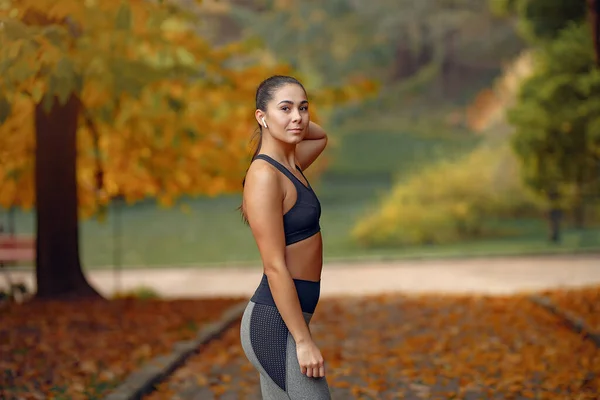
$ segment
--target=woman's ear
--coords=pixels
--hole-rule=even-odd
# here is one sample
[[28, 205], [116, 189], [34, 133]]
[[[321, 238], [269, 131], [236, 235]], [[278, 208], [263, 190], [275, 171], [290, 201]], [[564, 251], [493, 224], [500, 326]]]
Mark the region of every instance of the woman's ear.
[[255, 115], [255, 117], [258, 123], [265, 128], [267, 128], [267, 124], [265, 120], [266, 115], [264, 113], [262, 110], [256, 110]]

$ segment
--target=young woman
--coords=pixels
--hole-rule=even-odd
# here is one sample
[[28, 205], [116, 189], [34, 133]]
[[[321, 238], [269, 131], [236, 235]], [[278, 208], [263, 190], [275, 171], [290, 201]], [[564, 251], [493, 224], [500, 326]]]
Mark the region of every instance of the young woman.
[[243, 315], [241, 326], [241, 340], [246, 356], [259, 372], [263, 399], [276, 400], [309, 399], [313, 400], [330, 399], [323, 357], [312, 337], [308, 326], [319, 300], [322, 263], [322, 241], [319, 224], [321, 208], [317, 197], [302, 171], [309, 167], [322, 152], [327, 144], [327, 136], [319, 126], [310, 121], [307, 94], [301, 83], [292, 77], [274, 76], [262, 82], [257, 89], [255, 115], [260, 131], [260, 140], [244, 181], [243, 199], [241, 209], [256, 241], [264, 268], [262, 279]]

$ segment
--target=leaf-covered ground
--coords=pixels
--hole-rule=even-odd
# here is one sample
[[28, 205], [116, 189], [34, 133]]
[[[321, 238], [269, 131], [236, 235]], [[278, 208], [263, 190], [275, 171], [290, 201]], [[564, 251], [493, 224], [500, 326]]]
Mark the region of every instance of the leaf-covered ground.
[[[324, 355], [328, 369], [328, 379], [334, 399], [597, 399], [600, 388], [600, 351], [592, 342], [573, 332], [557, 317], [529, 301], [525, 296], [493, 297], [464, 296], [460, 297], [436, 296], [402, 297], [386, 296], [321, 300], [310, 327]], [[230, 329], [218, 340], [211, 342], [179, 369], [151, 395], [147, 396], [147, 400], [172, 399], [260, 399], [258, 376], [244, 356], [239, 340], [239, 324]]]
[[580, 289], [567, 289], [551, 291], [544, 293], [554, 304], [564, 310], [568, 311], [573, 314], [584, 320], [588, 327], [596, 333], [600, 335], [600, 287], [596, 286], [593, 286]]
[[123, 299], [109, 301], [85, 301], [66, 303], [57, 302], [41, 303], [31, 302], [0, 309], [0, 399], [94, 399], [99, 398], [147, 360], [158, 355], [169, 353], [174, 342], [194, 338], [204, 323], [215, 320], [229, 307], [241, 299], [225, 298], [221, 299], [191, 300]]

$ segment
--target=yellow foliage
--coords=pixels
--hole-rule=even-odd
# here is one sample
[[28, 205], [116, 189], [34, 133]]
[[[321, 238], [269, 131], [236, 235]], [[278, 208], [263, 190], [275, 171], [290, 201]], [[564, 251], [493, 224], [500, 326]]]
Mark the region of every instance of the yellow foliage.
[[[241, 181], [250, 159], [249, 140], [257, 126], [254, 117], [253, 101], [257, 84], [272, 74], [293, 74], [286, 64], [237, 66], [235, 61], [252, 55], [254, 50], [238, 42], [215, 48], [195, 32], [194, 21], [169, 2], [106, 0], [65, 0], [58, 2], [50, 0], [3, 0], [0, 17], [7, 27], [0, 31], [0, 61], [11, 60], [14, 64], [0, 80], [0, 101], [5, 95], [11, 105], [9, 117], [0, 127], [0, 206], [32, 206], [34, 202], [34, 105], [44, 103], [44, 98], [55, 95], [61, 98], [74, 92], [82, 104], [77, 137], [78, 154], [77, 163], [78, 192], [81, 216], [90, 216], [116, 196], [122, 194], [129, 203], [155, 196], [162, 205], [169, 206], [182, 194], [200, 194], [215, 195], [241, 190]], [[340, 89], [320, 88], [308, 91], [312, 101], [324, 108], [341, 102], [358, 100], [377, 89], [370, 81], [359, 79]], [[103, 185], [98, 189], [95, 178], [100, 167], [103, 173]]]
[[26, 96], [15, 96], [12, 106], [13, 112], [0, 128], [0, 205], [6, 206], [12, 203], [16, 203], [27, 209], [34, 204], [33, 159], [34, 148], [33, 123], [31, 116], [33, 110], [33, 103]]
[[[488, 143], [483, 145], [466, 157], [455, 162], [445, 162], [435, 165], [404, 182], [396, 185], [388, 196], [381, 201], [380, 209], [371, 212], [357, 223], [352, 233], [355, 240], [364, 245], [372, 246], [434, 243], [446, 243], [463, 239], [505, 234], [498, 228], [492, 228], [485, 220], [521, 213], [541, 205], [539, 198], [529, 191], [521, 181], [519, 167], [505, 135], [497, 140], [486, 139]], [[491, 89], [483, 89], [466, 110], [467, 121], [471, 129], [477, 132], [490, 132], [498, 128], [506, 132], [505, 110], [513, 103], [520, 84], [533, 70], [531, 51], [526, 51], [505, 67], [504, 72]]]
[[466, 238], [479, 237], [500, 232], [490, 232], [485, 224], [486, 218], [506, 215], [533, 206], [533, 198], [521, 183], [515, 172], [516, 164], [509, 147], [505, 145], [500, 147], [483, 146], [463, 159], [455, 162], [442, 162], [416, 175], [404, 183], [397, 184], [389, 195], [382, 201], [378, 210], [370, 213], [355, 226], [352, 235], [361, 245], [372, 246], [435, 243], [446, 243]]

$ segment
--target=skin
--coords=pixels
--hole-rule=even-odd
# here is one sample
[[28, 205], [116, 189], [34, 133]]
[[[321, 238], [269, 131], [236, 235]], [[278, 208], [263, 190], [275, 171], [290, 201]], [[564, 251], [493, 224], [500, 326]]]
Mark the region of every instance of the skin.
[[[293, 279], [320, 281], [322, 266], [322, 238], [320, 233], [286, 247], [282, 216], [294, 205], [297, 195], [293, 183], [272, 165], [260, 159], [252, 163], [247, 173], [243, 196], [243, 207], [261, 256], [263, 265], [275, 303], [284, 321], [296, 343], [297, 356], [302, 373], [309, 377], [325, 377], [325, 368], [322, 354], [313, 340], [302, 313]], [[306, 181], [295, 167], [296, 164], [303, 170], [309, 167], [325, 149], [327, 142], [327, 135], [321, 127], [310, 121], [309, 108], [305, 92], [299, 85], [288, 84], [276, 91], [266, 110], [256, 110], [255, 115], [257, 121], [262, 127], [262, 140], [261, 153], [268, 155], [282, 164], [306, 185]], [[262, 122], [263, 117], [267, 127]]]

